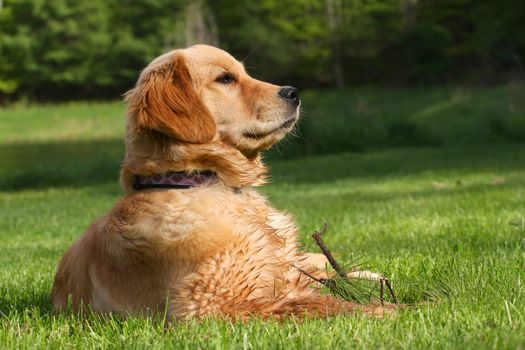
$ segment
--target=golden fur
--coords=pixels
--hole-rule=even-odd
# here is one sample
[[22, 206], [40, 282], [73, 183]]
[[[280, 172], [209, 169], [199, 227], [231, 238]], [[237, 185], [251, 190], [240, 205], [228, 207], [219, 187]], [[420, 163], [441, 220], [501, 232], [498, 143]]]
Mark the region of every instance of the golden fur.
[[[298, 118], [298, 107], [278, 97], [280, 87], [256, 80], [247, 75], [243, 66], [226, 52], [209, 46], [200, 45], [182, 50], [175, 50], [157, 58], [142, 72], [135, 88], [126, 95], [128, 105], [126, 139], [126, 153], [121, 172], [121, 182], [126, 194], [109, 213], [95, 222], [64, 256], [59, 264], [52, 291], [53, 304], [58, 311], [66, 308], [70, 297], [75, 311], [83, 305], [96, 312], [116, 312], [122, 314], [147, 314], [167, 310], [169, 318], [179, 319], [217, 315], [243, 319], [253, 315], [259, 317], [312, 314], [322, 316], [351, 312], [358, 306], [320, 293], [318, 288], [312, 288], [312, 280], [300, 272], [297, 267], [316, 273], [323, 273], [326, 261], [323, 256], [299, 252], [296, 226], [290, 216], [275, 209], [253, 188], [266, 182], [266, 169], [258, 154], [283, 138]], [[182, 190], [153, 189], [133, 192], [131, 177], [193, 170], [211, 170], [219, 176], [220, 182]], [[383, 308], [373, 305], [360, 308], [369, 313], [383, 313]], [[220, 81], [223, 76], [234, 77], [233, 81]]]

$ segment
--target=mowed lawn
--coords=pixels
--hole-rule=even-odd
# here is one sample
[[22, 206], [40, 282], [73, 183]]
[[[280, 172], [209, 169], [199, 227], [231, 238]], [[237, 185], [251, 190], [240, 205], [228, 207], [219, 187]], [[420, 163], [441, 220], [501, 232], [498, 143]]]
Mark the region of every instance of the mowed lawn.
[[[116, 103], [85, 103], [0, 109], [0, 348], [125, 348], [243, 349], [256, 348], [281, 349], [412, 348], [513, 349], [525, 347], [525, 144], [520, 142], [468, 145], [449, 143], [440, 146], [371, 149], [364, 152], [328, 152], [284, 159], [276, 151], [268, 156], [272, 172], [272, 184], [261, 189], [277, 207], [293, 213], [301, 230], [301, 241], [307, 250], [318, 251], [309, 234], [327, 222], [329, 226], [325, 241], [341, 262], [356, 263], [389, 276], [401, 301], [412, 306], [392, 317], [377, 319], [359, 314], [322, 320], [312, 319], [301, 321], [232, 323], [220, 320], [168, 324], [161, 319], [90, 317], [53, 313], [50, 301], [50, 291], [56, 266], [62, 254], [93, 220], [107, 211], [122, 194], [118, 182], [118, 172], [123, 152], [123, 104]], [[305, 125], [312, 115], [306, 102]], [[291, 141], [285, 141], [280, 146], [282, 154]], [[340, 124], [334, 132], [348, 132]], [[437, 124], [447, 125], [447, 120], [439, 120]], [[520, 118], [514, 114], [513, 123]], [[305, 129], [311, 134], [315, 128]]]

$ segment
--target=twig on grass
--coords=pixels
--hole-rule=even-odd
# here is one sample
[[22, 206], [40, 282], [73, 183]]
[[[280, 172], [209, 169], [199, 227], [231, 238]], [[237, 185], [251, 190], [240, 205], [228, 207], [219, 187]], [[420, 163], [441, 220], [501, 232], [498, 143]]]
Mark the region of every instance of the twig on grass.
[[[332, 267], [336, 272], [339, 278], [318, 279], [305, 271], [299, 268], [300, 271], [312, 279], [327, 286], [331, 291], [332, 293], [340, 296], [348, 300], [352, 299], [361, 300], [362, 291], [358, 286], [351, 282], [346, 272], [336, 260], [333, 256], [322, 238], [327, 229], [327, 223], [325, 223], [320, 231], [315, 231], [312, 236]], [[377, 279], [380, 284], [380, 299], [381, 305], [384, 305], [384, 287], [386, 286], [390, 293], [395, 304], [398, 305], [398, 301], [390, 282], [388, 278], [382, 276]]]
[[[388, 278], [383, 277], [381, 280], [381, 282], [385, 284], [387, 287], [393, 299], [395, 304], [398, 305], [398, 301], [393, 289], [390, 282]], [[381, 302], [382, 306], [384, 302], [384, 298], [382, 294], [381, 296]]]
[[323, 234], [327, 231], [327, 223], [325, 223], [320, 231], [315, 231], [312, 235], [317, 244], [320, 248], [323, 254], [325, 255], [333, 269], [336, 271], [339, 276], [343, 278], [347, 278], [347, 274], [341, 266], [337, 262], [324, 242], [322, 238]]

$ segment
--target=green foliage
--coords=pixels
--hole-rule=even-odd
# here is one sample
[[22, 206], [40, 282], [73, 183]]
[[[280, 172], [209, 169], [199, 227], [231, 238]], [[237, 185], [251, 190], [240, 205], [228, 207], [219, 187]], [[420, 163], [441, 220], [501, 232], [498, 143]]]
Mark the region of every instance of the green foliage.
[[2, 20], [2, 81], [16, 81], [19, 89], [31, 95], [37, 94], [52, 97], [72, 88], [86, 91], [111, 84], [106, 67], [99, 64], [107, 55], [110, 44], [110, 39], [106, 34], [109, 30], [104, 2], [100, 1], [81, 2], [64, 0], [51, 1], [41, 0], [17, 0], [7, 3], [8, 14]]
[[[492, 82], [520, 76], [525, 69], [525, 22], [521, 16], [525, 11], [525, 2], [518, 0], [502, 0], [497, 2], [488, 0], [306, 0], [268, 0], [260, 1], [240, 0], [200, 1], [217, 23], [220, 46], [230, 51], [239, 59], [246, 58], [245, 64], [256, 77], [278, 83], [307, 87], [385, 82], [410, 83], [434, 83], [456, 81]], [[154, 57], [170, 49], [194, 43], [188, 37], [188, 6], [195, 0], [96, 0], [86, 1], [64, 0], [5, 0], [0, 13], [0, 99], [23, 97], [43, 99], [63, 99], [101, 97], [116, 97], [132, 87], [141, 69]]]
[[21, 92], [31, 97], [58, 99], [80, 97], [101, 97], [108, 93], [114, 97], [131, 87], [141, 69], [154, 57], [162, 53], [167, 35], [174, 30], [171, 20], [180, 8], [176, 1], [160, 0], [154, 1], [148, 0], [127, 2], [115, 0], [100, 0], [86, 1], [64, 0], [49, 1], [45, 0], [10, 0], [5, 5], [5, 9], [0, 12], [1, 33], [0, 50], [0, 92], [9, 93]]

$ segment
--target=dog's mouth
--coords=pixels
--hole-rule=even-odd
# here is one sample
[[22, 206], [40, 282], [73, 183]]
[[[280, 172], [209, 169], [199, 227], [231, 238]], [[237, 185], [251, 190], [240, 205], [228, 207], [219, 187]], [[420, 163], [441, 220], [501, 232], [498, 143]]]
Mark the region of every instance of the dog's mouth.
[[274, 133], [277, 131], [290, 128], [295, 122], [297, 119], [296, 115], [287, 120], [282, 124], [278, 127], [267, 132], [255, 133], [257, 132], [248, 132], [243, 134], [243, 137], [244, 136], [251, 139], [261, 139]]

